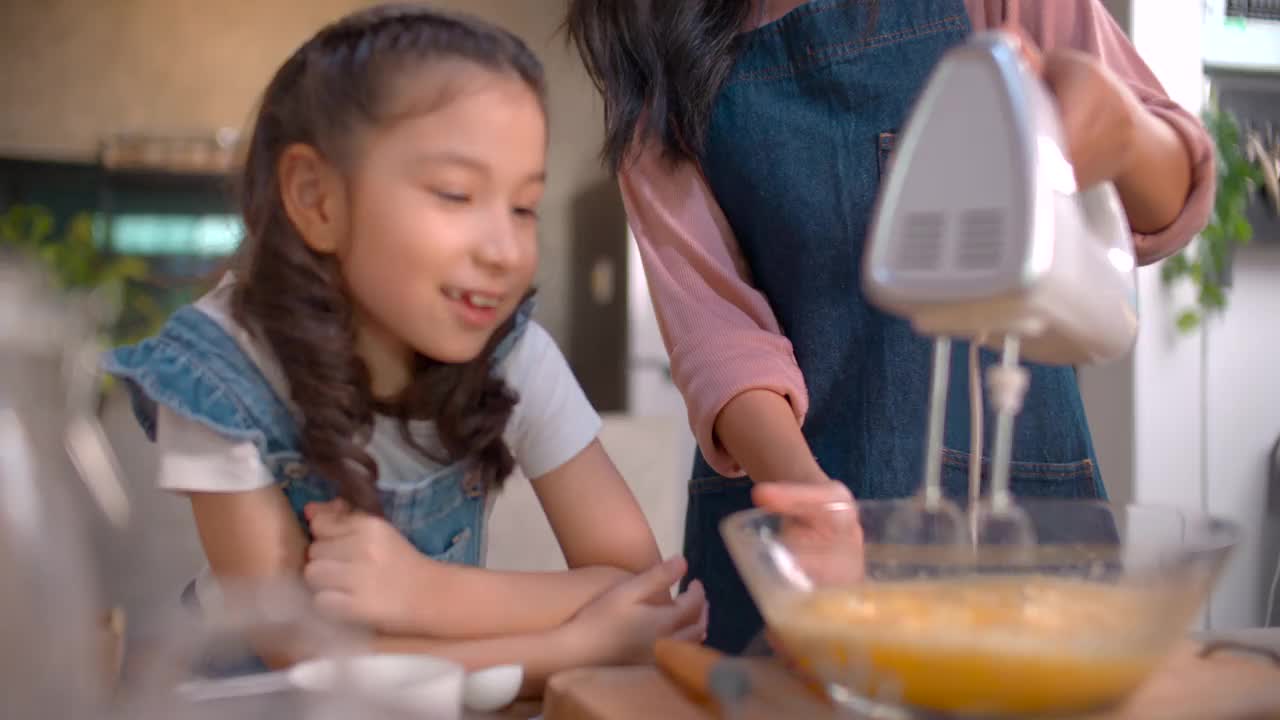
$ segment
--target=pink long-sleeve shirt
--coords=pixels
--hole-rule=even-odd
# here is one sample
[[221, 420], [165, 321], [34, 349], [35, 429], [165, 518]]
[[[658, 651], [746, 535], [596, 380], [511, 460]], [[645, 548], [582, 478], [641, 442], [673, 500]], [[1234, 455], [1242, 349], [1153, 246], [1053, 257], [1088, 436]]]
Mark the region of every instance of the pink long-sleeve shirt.
[[[807, 389], [790, 344], [763, 294], [755, 288], [732, 230], [699, 168], [693, 162], [671, 165], [653, 144], [637, 148], [619, 175], [620, 188], [644, 266], [661, 331], [670, 357], [673, 379], [686, 400], [691, 426], [707, 462], [725, 476], [740, 476], [744, 472], [716, 440], [713, 425], [724, 406], [737, 395], [753, 389], [767, 389], [787, 398], [799, 422], [803, 422], [808, 406]], [[1174, 103], [1098, 0], [964, 0], [974, 30], [993, 28], [1008, 20], [1021, 26], [1042, 49], [1071, 48], [1092, 53], [1127, 84], [1149, 111], [1169, 123], [1180, 136], [1191, 159], [1193, 187], [1178, 219], [1157, 234], [1134, 234], [1139, 262], [1150, 263], [1182, 248], [1207, 222], [1214, 197], [1215, 179], [1214, 149], [1207, 133], [1196, 117]], [[765, 0], [758, 21], [768, 24], [802, 4], [805, 0]]]

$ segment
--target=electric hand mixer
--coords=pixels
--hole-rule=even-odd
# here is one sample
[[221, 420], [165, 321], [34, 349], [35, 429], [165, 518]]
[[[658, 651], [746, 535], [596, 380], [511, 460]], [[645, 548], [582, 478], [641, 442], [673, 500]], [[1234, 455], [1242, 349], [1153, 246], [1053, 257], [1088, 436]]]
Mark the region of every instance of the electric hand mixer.
[[900, 138], [889, 175], [880, 195], [864, 264], [864, 286], [871, 301], [885, 311], [909, 319], [918, 334], [935, 337], [924, 483], [914, 515], [897, 519], [899, 539], [905, 542], [964, 542], [963, 513], [942, 495], [941, 478], [942, 441], [952, 337], [970, 341], [971, 400], [975, 403], [974, 438], [981, 438], [980, 385], [976, 379], [977, 345], [1003, 350], [1002, 362], [988, 371], [988, 386], [997, 417], [989, 502], [979, 504], [981, 449], [977, 439], [970, 475], [970, 532], [975, 542], [1034, 543], [1030, 523], [1010, 499], [1009, 478], [1013, 424], [1027, 387], [1028, 372], [1019, 365], [1019, 356], [1044, 364], [1097, 363], [1117, 358], [1130, 350], [1138, 329], [1134, 251], [1130, 231], [1119, 197], [1111, 183], [1078, 189], [1053, 97], [1021, 55], [1015, 38], [1000, 31], [980, 33], [949, 52], [935, 69]]

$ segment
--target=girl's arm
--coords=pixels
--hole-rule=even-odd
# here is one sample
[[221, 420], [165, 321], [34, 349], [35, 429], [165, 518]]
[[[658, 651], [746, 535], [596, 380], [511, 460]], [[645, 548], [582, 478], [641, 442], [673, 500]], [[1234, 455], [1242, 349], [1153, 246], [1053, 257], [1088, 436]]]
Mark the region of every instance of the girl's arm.
[[[504, 378], [520, 397], [505, 434], [505, 440], [531, 484], [571, 570], [557, 573], [497, 572], [468, 567], [435, 565], [417, 596], [419, 607], [406, 615], [419, 621], [411, 630], [438, 637], [461, 638], [538, 632], [564, 623], [591, 600], [624, 579], [660, 564], [657, 542], [639, 505], [597, 438], [602, 425], [555, 342], [541, 326], [532, 322], [501, 367]], [[669, 604], [672, 596], [666, 587], [652, 601]], [[312, 527], [322, 534], [323, 522]]]
[[[370, 647], [381, 652], [424, 652], [451, 658], [472, 669], [512, 662], [524, 666], [523, 693], [539, 693], [548, 677], [558, 671], [579, 666], [639, 661], [657, 636], [672, 635], [696, 640], [706, 627], [701, 617], [702, 591], [687, 593], [671, 607], [650, 607], [643, 599], [667, 590], [685, 570], [682, 561], [662, 563], [643, 574], [609, 587], [599, 598], [584, 602], [565, 622], [541, 631], [479, 639], [447, 640], [417, 636], [376, 634]], [[200, 538], [213, 573], [222, 583], [250, 584], [298, 577], [306, 554], [306, 540], [283, 493], [273, 486], [245, 492], [189, 494]], [[305, 643], [282, 643], [278, 635], [270, 638], [247, 638], [251, 645], [269, 667], [283, 668], [308, 656]], [[521, 605], [518, 598], [508, 598], [508, 609]]]
[[[350, 513], [340, 504], [329, 504], [311, 513], [310, 524], [315, 539], [305, 577], [318, 594], [317, 603], [333, 614], [397, 633], [457, 639], [540, 632], [561, 625], [594, 598], [621, 581], [660, 563], [658, 547], [639, 505], [598, 441], [602, 424], [552, 337], [539, 324], [531, 322], [498, 369], [519, 398], [503, 437], [535, 492], [571, 570], [564, 572], [502, 572], [431, 562], [412, 549], [399, 533], [380, 519]], [[670, 604], [668, 590], [652, 600]]]
[[[200, 540], [212, 573], [219, 583], [237, 587], [251, 587], [284, 579], [298, 579], [305, 561], [307, 541], [282, 491], [276, 487], [270, 486], [253, 490], [233, 492], [192, 492], [188, 494]], [[268, 640], [249, 637], [248, 642], [269, 667], [285, 667], [297, 659], [296, 650], [280, 646], [278, 637]]]
[[[530, 482], [571, 569], [567, 573], [499, 572], [461, 566], [440, 568], [450, 578], [445, 582], [457, 599], [432, 609], [424, 607], [424, 617], [434, 616], [429, 632], [440, 637], [475, 637], [500, 633], [527, 633], [556, 627], [572, 618], [583, 606], [621, 581], [661, 564], [658, 546], [642, 510], [598, 439], [567, 463]], [[671, 603], [669, 585], [650, 598], [654, 602]], [[432, 605], [431, 594], [424, 596], [424, 605]]]
[[663, 562], [612, 588], [576, 612], [572, 621], [551, 630], [485, 639], [447, 640], [400, 636], [379, 636], [373, 646], [383, 652], [425, 652], [455, 660], [471, 670], [514, 662], [522, 664], [525, 671], [521, 696], [539, 695], [548, 677], [560, 670], [572, 667], [644, 662], [648, 661], [655, 638], [668, 636], [694, 642], [703, 640], [706, 625], [705, 606], [701, 588], [696, 586], [667, 607], [652, 607], [645, 598], [666, 594], [687, 568], [682, 559]]
[[599, 441], [595, 440], [570, 461], [547, 474], [532, 480], [533, 488], [570, 567], [610, 566], [634, 573], [639, 573], [662, 562], [658, 546], [649, 524], [633, 494]]
[[[566, 554], [577, 567], [567, 572], [499, 573], [431, 561], [409, 545], [401, 534], [380, 518], [309, 506], [313, 531], [321, 540], [310, 545], [290, 506], [250, 443], [230, 441], [204, 426], [160, 408], [159, 415], [160, 487], [189, 496], [203, 545], [214, 575], [225, 583], [251, 584], [306, 577], [315, 593], [316, 606], [338, 618], [354, 620], [390, 634], [461, 640], [527, 635], [536, 636], [567, 624], [582, 608], [642, 570], [657, 564], [657, 548], [625, 485], [596, 441], [571, 460], [533, 480], [544, 493], [543, 502], [557, 512], [552, 525], [566, 543]], [[584, 547], [571, 514], [564, 509], [572, 489], [562, 483], [599, 474], [598, 491], [612, 486], [622, 494], [583, 491], [580, 499], [621, 518], [631, 514], [630, 522], [616, 525], [623, 531], [610, 538], [590, 537], [597, 547]], [[259, 644], [259, 650], [273, 665], [286, 665], [293, 654]], [[670, 603], [669, 585], [655, 595]]]
[[[572, 460], [531, 481], [571, 569], [559, 572], [503, 572], [431, 561], [412, 548], [399, 532], [380, 518], [350, 512], [343, 502], [308, 507], [314, 542], [304, 576], [317, 594], [317, 606], [332, 616], [368, 624], [390, 633], [431, 636], [440, 639], [469, 639], [536, 633], [559, 627], [605, 591], [661, 562], [655, 539], [637, 502], [598, 441], [593, 441]], [[658, 605], [671, 603], [669, 586], [649, 599]]]

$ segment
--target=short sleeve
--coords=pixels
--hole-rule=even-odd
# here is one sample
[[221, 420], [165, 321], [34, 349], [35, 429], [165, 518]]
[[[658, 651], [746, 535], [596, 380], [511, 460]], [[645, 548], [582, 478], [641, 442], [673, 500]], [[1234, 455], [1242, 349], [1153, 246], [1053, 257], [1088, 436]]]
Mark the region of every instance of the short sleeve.
[[157, 428], [156, 445], [160, 454], [158, 476], [158, 486], [162, 489], [177, 492], [246, 492], [274, 485], [274, 478], [264, 464], [253, 441], [229, 439], [200, 423], [178, 414], [164, 406], [159, 406], [157, 413]]
[[535, 479], [554, 471], [578, 455], [599, 436], [603, 421], [590, 403], [562, 353], [547, 331], [535, 322], [531, 323], [500, 366], [502, 377], [520, 397], [504, 435], [518, 465], [527, 477]]

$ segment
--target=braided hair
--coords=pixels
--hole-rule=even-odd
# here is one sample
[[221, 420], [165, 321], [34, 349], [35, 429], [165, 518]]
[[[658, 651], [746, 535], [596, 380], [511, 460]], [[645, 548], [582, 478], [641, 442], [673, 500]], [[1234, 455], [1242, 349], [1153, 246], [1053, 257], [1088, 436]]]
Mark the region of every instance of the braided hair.
[[[515, 465], [502, 434], [518, 398], [492, 370], [494, 348], [511, 330], [514, 317], [496, 331], [480, 355], [468, 363], [448, 364], [417, 355], [411, 383], [396, 399], [380, 404], [372, 395], [369, 371], [356, 352], [352, 302], [345, 294], [337, 260], [309, 248], [286, 213], [276, 172], [280, 157], [287, 147], [302, 142], [340, 165], [350, 152], [352, 132], [393, 121], [403, 73], [443, 61], [462, 61], [490, 71], [517, 76], [545, 103], [542, 64], [518, 37], [485, 22], [409, 3], [380, 5], [348, 15], [326, 27], [299, 48], [274, 75], [261, 99], [239, 184], [239, 198], [247, 237], [236, 260], [238, 280], [233, 291], [232, 306], [235, 319], [265, 341], [283, 368], [292, 401], [301, 414], [300, 436], [302, 453], [317, 474], [332, 484], [337, 495], [365, 512], [381, 513], [376, 484], [379, 469], [365, 448], [378, 412], [399, 417], [402, 436], [420, 451], [442, 463], [469, 459], [484, 485], [497, 488]], [[409, 420], [434, 419], [444, 458], [418, 442], [409, 432]]]

